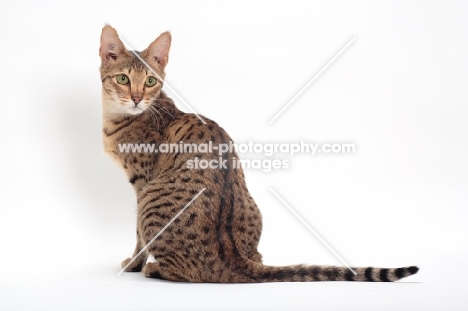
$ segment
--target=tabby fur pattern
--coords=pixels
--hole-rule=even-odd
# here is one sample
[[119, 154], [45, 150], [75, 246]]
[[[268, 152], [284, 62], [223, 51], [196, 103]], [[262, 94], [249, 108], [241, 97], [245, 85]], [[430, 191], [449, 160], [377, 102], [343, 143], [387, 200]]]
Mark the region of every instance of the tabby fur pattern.
[[[197, 157], [201, 160], [220, 160], [217, 151], [196, 154], [186, 153], [121, 153], [117, 144], [130, 143], [167, 144], [179, 142], [201, 144], [211, 141], [214, 146], [233, 141], [226, 131], [215, 122], [205, 117], [206, 125], [196, 115], [180, 111], [162, 90], [163, 82], [159, 78], [155, 85], [146, 84], [155, 74], [141, 61], [140, 57], [164, 80], [172, 36], [167, 32], [163, 33], [146, 49], [140, 52], [127, 51], [115, 30], [107, 24], [102, 31], [100, 47], [103, 115], [103, 140], [105, 152], [123, 169], [135, 191], [137, 199], [137, 241], [132, 263], [127, 267], [126, 271], [143, 271], [144, 276], [172, 281], [230, 283], [326, 281], [395, 281], [414, 274], [419, 270], [416, 266], [397, 268], [354, 268], [356, 275], [345, 267], [310, 265], [296, 265], [280, 267], [263, 265], [261, 255], [257, 249], [262, 229], [262, 219], [260, 211], [248, 191], [242, 168], [232, 168], [233, 157], [239, 158], [235, 152], [224, 153], [222, 157], [228, 168], [216, 169], [187, 168], [187, 161]], [[204, 188], [206, 189], [140, 256], [134, 258], [169, 221]], [[153, 255], [157, 262], [147, 262], [148, 255]], [[122, 267], [126, 266], [132, 259], [128, 258], [122, 262]]]

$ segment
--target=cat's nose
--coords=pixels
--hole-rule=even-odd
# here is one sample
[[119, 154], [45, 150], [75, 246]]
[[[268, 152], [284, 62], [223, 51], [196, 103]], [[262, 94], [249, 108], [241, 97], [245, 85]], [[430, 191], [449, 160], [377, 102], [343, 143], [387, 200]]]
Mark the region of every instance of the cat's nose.
[[140, 97], [132, 97], [132, 99], [136, 106], [139, 102], [140, 102], [142, 98]]

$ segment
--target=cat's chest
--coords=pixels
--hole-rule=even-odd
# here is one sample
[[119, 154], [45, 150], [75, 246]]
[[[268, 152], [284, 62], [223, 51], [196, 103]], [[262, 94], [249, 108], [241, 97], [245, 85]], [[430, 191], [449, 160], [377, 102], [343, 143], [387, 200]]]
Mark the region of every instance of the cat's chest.
[[149, 181], [152, 178], [155, 166], [158, 158], [156, 153], [149, 152], [145, 152], [145, 150], [134, 150], [129, 146], [133, 143], [124, 143], [117, 141], [111, 137], [107, 137], [104, 132], [103, 138], [104, 152], [122, 169], [130, 179], [136, 176]]
[[108, 137], [103, 133], [103, 150], [106, 155], [107, 155], [115, 162], [125, 171], [128, 167], [126, 169], [125, 165], [123, 157], [122, 157], [118, 151], [118, 146], [117, 146], [115, 141], [112, 139]]

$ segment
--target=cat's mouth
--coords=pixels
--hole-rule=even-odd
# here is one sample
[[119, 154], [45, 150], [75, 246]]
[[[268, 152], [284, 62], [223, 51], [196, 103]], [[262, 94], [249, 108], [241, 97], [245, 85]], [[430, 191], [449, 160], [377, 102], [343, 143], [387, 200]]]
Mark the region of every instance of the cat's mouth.
[[136, 115], [142, 113], [144, 110], [141, 108], [137, 106], [133, 106], [135, 107], [128, 108], [127, 111], [129, 114]]

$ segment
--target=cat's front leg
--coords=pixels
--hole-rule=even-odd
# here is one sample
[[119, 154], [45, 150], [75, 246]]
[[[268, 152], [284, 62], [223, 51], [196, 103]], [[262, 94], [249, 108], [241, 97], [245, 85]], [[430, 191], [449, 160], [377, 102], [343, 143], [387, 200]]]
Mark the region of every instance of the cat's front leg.
[[[121, 264], [121, 268], [125, 268], [125, 272], [140, 272], [146, 263], [148, 257], [146, 253], [146, 252], [141, 253], [137, 258], [135, 258], [141, 250], [142, 250], [143, 247], [141, 241], [139, 232], [137, 229], [137, 243], [132, 257], [130, 258], [125, 259]], [[129, 264], [130, 261], [131, 263], [126, 269], [125, 267]], [[134, 258], [136, 259], [134, 261], [133, 258]]]

